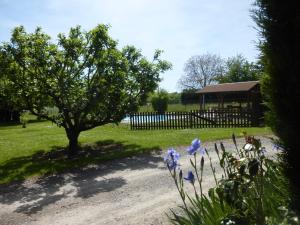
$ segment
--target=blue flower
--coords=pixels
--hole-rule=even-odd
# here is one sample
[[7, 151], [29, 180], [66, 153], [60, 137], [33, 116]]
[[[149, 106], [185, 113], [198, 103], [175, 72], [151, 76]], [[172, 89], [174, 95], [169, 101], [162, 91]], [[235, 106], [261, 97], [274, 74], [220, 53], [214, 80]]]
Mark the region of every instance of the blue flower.
[[193, 140], [191, 144], [191, 146], [192, 146], [197, 149], [200, 148], [201, 144], [201, 141], [200, 140], [196, 138], [196, 139]]
[[197, 138], [193, 140], [191, 144], [192, 145], [188, 147], [187, 152], [191, 155], [195, 154], [197, 151], [198, 149], [203, 156], [205, 152], [204, 148], [201, 147], [201, 141]]
[[276, 144], [273, 144], [273, 146], [272, 150], [282, 151], [283, 149], [280, 145]]
[[184, 179], [192, 183], [194, 183], [195, 179], [194, 175], [192, 171], [188, 171], [188, 173], [187, 177], [184, 177]]
[[179, 166], [178, 162], [180, 158], [180, 154], [178, 152], [177, 153], [175, 149], [171, 148], [170, 149], [169, 148], [165, 157], [164, 155], [164, 161], [166, 162], [167, 166], [169, 169], [173, 169], [177, 167], [178, 166]]
[[199, 151], [202, 156], [206, 155], [205, 154], [205, 148], [203, 148], [201, 147]]
[[177, 163], [179, 162], [170, 160], [166, 162], [167, 164], [168, 169], [173, 170], [174, 169], [178, 166], [180, 165]]

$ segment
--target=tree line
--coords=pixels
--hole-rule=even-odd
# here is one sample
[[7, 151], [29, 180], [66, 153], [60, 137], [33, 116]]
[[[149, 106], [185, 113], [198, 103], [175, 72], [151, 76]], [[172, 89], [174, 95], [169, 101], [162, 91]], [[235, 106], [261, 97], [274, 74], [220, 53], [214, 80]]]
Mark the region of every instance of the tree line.
[[239, 54], [233, 57], [231, 57], [225, 60], [215, 54], [207, 53], [202, 55], [196, 55], [189, 58], [185, 64], [183, 69], [184, 73], [178, 81], [178, 87], [184, 92], [188, 92], [192, 90], [198, 90], [208, 85], [220, 83], [227, 83], [259, 80], [262, 74], [262, 67], [259, 61], [257, 63], [249, 62], [243, 55]]

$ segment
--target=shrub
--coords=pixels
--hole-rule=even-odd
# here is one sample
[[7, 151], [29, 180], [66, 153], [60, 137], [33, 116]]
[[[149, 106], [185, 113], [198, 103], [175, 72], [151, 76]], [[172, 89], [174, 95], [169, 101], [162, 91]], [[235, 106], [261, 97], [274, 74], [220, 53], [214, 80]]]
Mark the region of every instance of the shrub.
[[[165, 161], [183, 202], [183, 206], [179, 207], [184, 211], [180, 214], [173, 211], [169, 219], [174, 224], [202, 224], [209, 225], [218, 224], [223, 225], [228, 224], [239, 224], [243, 225], [252, 224], [298, 224], [298, 219], [293, 211], [289, 210], [290, 197], [288, 190], [288, 183], [283, 175], [283, 171], [279, 161], [280, 153], [275, 161], [265, 156], [265, 148], [261, 146], [260, 140], [245, 136], [246, 142], [242, 149], [238, 149], [235, 138], [233, 134], [233, 140], [235, 147], [234, 153], [226, 151], [224, 146], [221, 142], [219, 147], [215, 143], [215, 151], [219, 160], [219, 167], [223, 172], [222, 179], [217, 179], [215, 169], [208, 151], [201, 146], [200, 140], [195, 139], [187, 151], [193, 157], [189, 160], [194, 171], [189, 171], [186, 177], [183, 176], [183, 171], [178, 168], [179, 162], [179, 154], [173, 149], [169, 149]], [[203, 172], [205, 157], [210, 167], [216, 186], [208, 190], [208, 195], [204, 194], [202, 187]], [[186, 180], [192, 185], [194, 190], [193, 197], [184, 190], [184, 180]], [[197, 154], [200, 154], [200, 164], [197, 160]]]
[[30, 115], [28, 111], [27, 110], [23, 110], [21, 113], [20, 118], [20, 123], [22, 124], [22, 128], [26, 128], [27, 124], [29, 121], [29, 115]]
[[164, 91], [159, 91], [152, 96], [151, 101], [151, 102], [153, 109], [159, 113], [163, 113], [167, 110], [168, 104], [168, 93]]
[[181, 104], [181, 94], [176, 92], [172, 92], [174, 93], [168, 93], [168, 104]]

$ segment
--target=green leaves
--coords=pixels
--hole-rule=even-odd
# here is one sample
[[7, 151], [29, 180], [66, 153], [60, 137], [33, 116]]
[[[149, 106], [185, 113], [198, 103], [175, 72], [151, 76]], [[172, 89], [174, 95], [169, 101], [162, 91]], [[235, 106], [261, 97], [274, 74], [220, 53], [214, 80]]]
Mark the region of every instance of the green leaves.
[[[119, 122], [128, 114], [137, 110], [138, 106], [145, 101], [149, 93], [154, 91], [160, 80], [160, 73], [171, 68], [171, 64], [160, 59], [161, 50], [155, 52], [153, 61], [149, 61], [134, 46], [128, 46], [121, 50], [117, 49], [117, 42], [110, 37], [108, 33], [109, 26], [100, 24], [90, 31], [84, 31], [78, 26], [70, 29], [68, 35], [59, 34], [57, 43], [53, 43], [50, 37], [43, 32], [41, 28], [37, 28], [33, 33], [27, 33], [22, 26], [15, 28], [10, 42], [1, 46], [1, 58], [6, 59], [1, 62], [13, 89], [17, 95], [18, 101], [24, 103], [24, 108], [29, 110], [34, 114], [52, 121], [64, 127], [67, 133], [78, 133], [106, 123]], [[58, 108], [57, 116], [50, 115], [44, 109], [49, 106]]]
[[[175, 224], [250, 224], [298, 224], [298, 219], [295, 213], [288, 207], [291, 201], [290, 194], [288, 190], [288, 183], [283, 173], [283, 169], [278, 157], [275, 161], [263, 156], [261, 142], [253, 137], [246, 136], [246, 143], [252, 143], [254, 147], [249, 150], [245, 148], [238, 151], [237, 142], [233, 136], [234, 147], [237, 151], [232, 150], [226, 151], [225, 146], [221, 143], [221, 151], [217, 150], [219, 146], [215, 145], [215, 150], [219, 158], [220, 171], [223, 167], [225, 177], [216, 181], [216, 186], [208, 190], [208, 195], [202, 194], [202, 190], [199, 198], [194, 187], [196, 198], [192, 198], [186, 193], [189, 204], [185, 204], [184, 210], [185, 214], [182, 216], [172, 212], [173, 216], [170, 220]], [[211, 167], [213, 176], [215, 172], [211, 162], [209, 151], [206, 151]], [[194, 161], [190, 159], [191, 166], [197, 171], [196, 164], [196, 156]], [[200, 170], [203, 171], [204, 159], [203, 156], [200, 161]], [[180, 192], [181, 197], [185, 192], [181, 187]], [[201, 181], [199, 183], [201, 188]]]
[[167, 110], [168, 106], [168, 95], [166, 91], [162, 90], [161, 90], [158, 92], [154, 93], [151, 97], [151, 103], [154, 110], [155, 111], [160, 113], [164, 113]]
[[250, 176], [252, 176], [252, 177], [257, 175], [259, 170], [260, 162], [255, 158], [254, 158], [250, 160], [248, 164], [248, 167]]
[[220, 83], [228, 83], [235, 82], [252, 81], [259, 80], [260, 77], [262, 73], [261, 72], [258, 67], [258, 66], [253, 63], [248, 62], [242, 55], [238, 54], [237, 56], [231, 57], [226, 60], [226, 71], [225, 75], [221, 76], [217, 79]]

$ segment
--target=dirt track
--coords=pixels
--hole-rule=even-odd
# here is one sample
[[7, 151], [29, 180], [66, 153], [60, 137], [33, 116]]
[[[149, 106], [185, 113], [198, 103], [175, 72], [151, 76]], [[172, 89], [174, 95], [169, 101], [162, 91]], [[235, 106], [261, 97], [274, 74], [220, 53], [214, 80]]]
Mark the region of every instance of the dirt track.
[[[170, 208], [176, 208], [176, 205], [181, 203], [180, 199], [169, 173], [163, 162], [162, 155], [166, 151], [164, 150], [161, 154], [157, 153], [149, 155], [143, 155], [114, 161], [101, 165], [93, 166], [83, 169], [79, 169], [71, 172], [39, 179], [32, 179], [20, 184], [15, 184], [8, 187], [0, 187], [0, 225], [34, 224], [47, 225], [71, 225], [108, 224], [112, 225], [117, 224], [152, 224], [156, 225], [169, 223], [164, 213], [168, 213]], [[206, 189], [213, 184], [213, 177], [211, 175], [207, 160], [205, 164], [204, 181], [204, 188]], [[182, 169], [186, 172], [190, 167], [188, 162], [189, 158], [185, 153], [185, 147], [177, 148], [183, 155], [181, 159]], [[208, 142], [203, 144], [211, 153], [212, 160], [216, 163], [216, 155], [214, 154], [213, 147], [214, 142]], [[262, 144], [269, 150], [272, 149], [270, 139], [261, 137]], [[227, 150], [233, 149], [231, 140], [225, 140], [223, 142]], [[243, 139], [239, 139], [238, 142], [243, 143]], [[188, 182], [185, 187], [189, 188]]]

